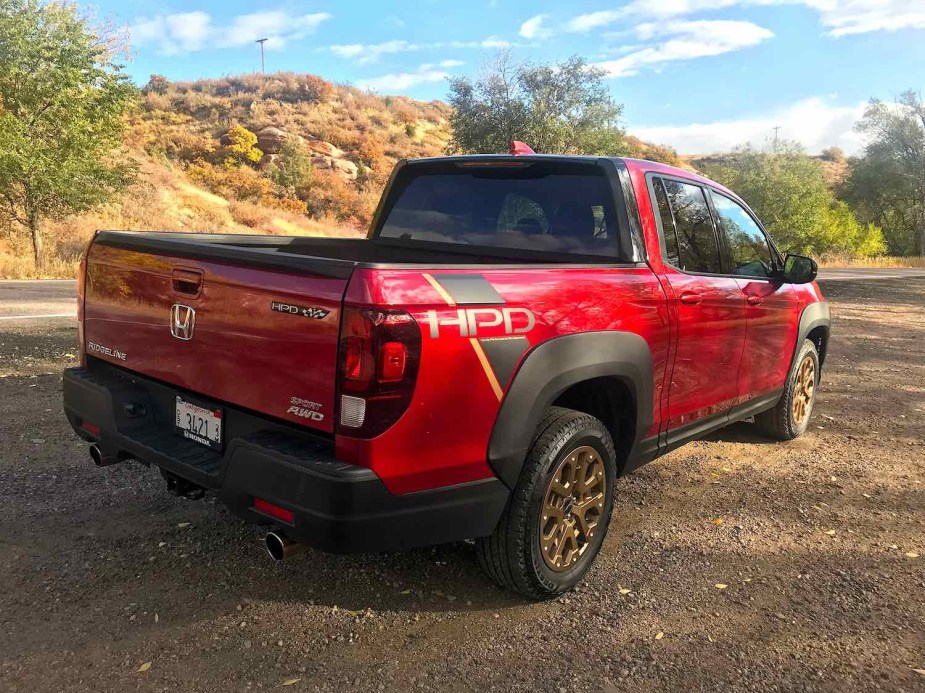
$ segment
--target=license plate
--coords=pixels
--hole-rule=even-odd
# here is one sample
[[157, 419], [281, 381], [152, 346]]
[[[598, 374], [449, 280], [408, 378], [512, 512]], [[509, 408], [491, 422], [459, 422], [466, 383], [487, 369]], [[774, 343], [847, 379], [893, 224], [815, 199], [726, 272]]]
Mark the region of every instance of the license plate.
[[218, 450], [222, 449], [222, 425], [223, 413], [221, 409], [205, 407], [186, 401], [177, 395], [176, 400], [176, 431], [187, 439], [208, 447]]

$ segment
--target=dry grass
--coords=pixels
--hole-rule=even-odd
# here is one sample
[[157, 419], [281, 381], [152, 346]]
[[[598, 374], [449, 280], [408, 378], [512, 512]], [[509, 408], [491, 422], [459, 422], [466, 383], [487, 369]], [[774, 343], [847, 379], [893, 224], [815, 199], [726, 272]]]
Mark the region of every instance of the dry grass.
[[181, 170], [140, 155], [138, 161], [140, 168], [139, 179], [120, 200], [87, 213], [43, 225], [47, 256], [44, 268], [37, 269], [32, 259], [31, 249], [24, 236], [20, 235], [0, 243], [0, 279], [71, 278], [76, 275], [81, 253], [97, 229], [117, 229], [214, 233], [262, 233], [282, 235], [355, 236], [362, 233], [361, 229], [340, 224], [331, 219], [314, 220], [298, 214], [241, 201], [231, 201], [202, 189], [193, 184]]
[[925, 257], [920, 256], [906, 257], [884, 256], [876, 257], [858, 258], [847, 256], [829, 256], [818, 259], [818, 266], [824, 268], [925, 268]]

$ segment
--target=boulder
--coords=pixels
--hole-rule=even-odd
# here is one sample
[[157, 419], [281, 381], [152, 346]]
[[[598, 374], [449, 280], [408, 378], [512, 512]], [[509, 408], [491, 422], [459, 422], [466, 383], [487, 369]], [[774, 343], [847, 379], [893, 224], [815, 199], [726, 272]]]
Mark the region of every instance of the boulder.
[[324, 157], [339, 158], [343, 157], [344, 152], [334, 145], [317, 137], [309, 136], [305, 143], [311, 153], [316, 156]]
[[277, 154], [288, 137], [287, 133], [279, 128], [271, 126], [260, 129], [256, 134], [258, 139], [257, 147], [265, 154]]

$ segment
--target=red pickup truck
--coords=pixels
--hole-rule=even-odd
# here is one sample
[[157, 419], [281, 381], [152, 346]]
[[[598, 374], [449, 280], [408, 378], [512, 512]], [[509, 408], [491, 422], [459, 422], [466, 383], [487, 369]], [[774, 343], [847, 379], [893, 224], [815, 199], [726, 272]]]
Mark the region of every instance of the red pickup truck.
[[733, 192], [691, 172], [645, 161], [593, 157], [528, 155], [448, 157], [401, 162], [391, 176], [367, 239], [99, 232], [87, 250], [79, 284], [81, 366], [64, 372], [64, 408], [98, 466], [134, 459], [159, 468], [173, 492], [192, 498], [210, 490], [239, 517], [271, 527], [266, 546], [277, 560], [310, 546], [333, 552], [379, 551], [473, 539], [481, 565], [498, 584], [535, 599], [562, 593], [580, 580], [600, 549], [610, 521], [619, 477], [657, 456], [731, 422], [753, 417], [761, 430], [783, 441], [806, 431], [830, 334], [829, 311], [814, 280], [817, 266], [808, 257], [781, 255], [752, 212]]

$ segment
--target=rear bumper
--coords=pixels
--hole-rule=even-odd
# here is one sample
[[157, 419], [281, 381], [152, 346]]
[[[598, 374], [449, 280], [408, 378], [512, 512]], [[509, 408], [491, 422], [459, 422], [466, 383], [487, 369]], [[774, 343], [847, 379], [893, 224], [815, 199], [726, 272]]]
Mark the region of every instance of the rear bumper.
[[[64, 410], [74, 430], [85, 440], [97, 443], [105, 455], [138, 459], [214, 492], [236, 515], [253, 523], [278, 526], [289, 538], [326, 551], [339, 553], [395, 550], [486, 536], [494, 530], [510, 493], [498, 478], [402, 495], [391, 494], [372, 470], [336, 461], [332, 442], [224, 404], [224, 451], [212, 451], [173, 433], [175, 396], [185, 392], [129, 373], [92, 359], [89, 368], [67, 369], [63, 376]], [[268, 516], [252, 508], [256, 497], [294, 512], [292, 525]], [[93, 434], [82, 426], [90, 423]]]

